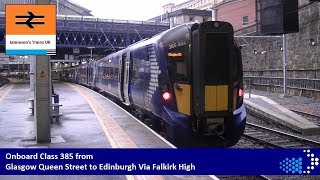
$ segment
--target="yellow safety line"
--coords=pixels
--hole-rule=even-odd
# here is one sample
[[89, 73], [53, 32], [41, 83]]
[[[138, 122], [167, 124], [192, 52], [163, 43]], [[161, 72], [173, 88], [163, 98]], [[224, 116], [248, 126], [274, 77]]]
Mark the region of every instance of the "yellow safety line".
[[0, 92], [0, 103], [2, 100], [11, 89], [14, 85], [15, 84], [8, 84], [10, 85], [5, 85], [4, 89], [1, 89]]
[[[112, 148], [137, 148], [137, 146], [134, 142], [129, 136], [121, 127], [107, 112], [99, 102], [93, 97], [86, 93], [84, 89], [77, 85], [71, 84], [67, 84], [76, 90], [77, 90], [82, 97], [84, 97], [94, 112], [110, 143]], [[127, 180], [134, 180], [132, 179], [141, 180], [145, 180], [152, 179], [161, 180], [165, 179], [161, 176], [157, 176], [145, 175], [138, 176], [126, 175]]]

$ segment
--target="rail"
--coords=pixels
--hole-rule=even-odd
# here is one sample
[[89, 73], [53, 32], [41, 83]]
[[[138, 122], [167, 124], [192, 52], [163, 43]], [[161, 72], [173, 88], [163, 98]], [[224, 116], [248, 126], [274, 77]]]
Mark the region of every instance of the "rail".
[[320, 127], [320, 116], [316, 114], [313, 114], [309, 112], [306, 112], [299, 110], [291, 108], [288, 109], [306, 118], [311, 121], [317, 125], [319, 125]]
[[[290, 88], [298, 89], [300, 90], [304, 90], [315, 91], [320, 92], [320, 79], [299, 78], [287, 78], [287, 86]], [[251, 86], [253, 85], [264, 86], [274, 86], [283, 87], [283, 77], [274, 77], [254, 76], [244, 76], [244, 83]]]
[[308, 139], [298, 136], [272, 129], [266, 127], [251, 123], [247, 123], [246, 125], [246, 129], [244, 134], [243, 137], [250, 139], [263, 145], [269, 147], [282, 148], [313, 147], [320, 147], [320, 142]]

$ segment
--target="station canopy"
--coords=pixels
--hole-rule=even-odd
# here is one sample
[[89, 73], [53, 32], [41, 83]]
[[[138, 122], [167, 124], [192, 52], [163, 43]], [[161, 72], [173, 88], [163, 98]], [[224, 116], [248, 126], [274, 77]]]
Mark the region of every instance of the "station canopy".
[[[92, 12], [86, 8], [79, 5], [69, 0], [51, 0], [52, 5], [53, 4], [57, 4], [55, 3], [59, 2], [59, 14], [64, 15], [70, 15], [87, 16], [94, 16], [90, 13]], [[35, 2], [35, 0], [1, 0], [0, 3], [0, 13], [4, 13], [5, 11], [5, 4], [34, 4]]]

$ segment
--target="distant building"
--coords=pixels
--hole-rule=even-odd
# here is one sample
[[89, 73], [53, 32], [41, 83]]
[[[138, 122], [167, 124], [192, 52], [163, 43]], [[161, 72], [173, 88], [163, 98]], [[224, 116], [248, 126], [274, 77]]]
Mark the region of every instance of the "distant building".
[[177, 5], [170, 3], [163, 6], [164, 14], [170, 14], [171, 12], [175, 12], [182, 9], [208, 10], [211, 12], [211, 16], [210, 20], [224, 21], [229, 22], [233, 25], [235, 30], [241, 29], [247, 27], [256, 23], [256, 0], [190, 0]]
[[221, 21], [225, 21], [230, 22], [233, 26], [235, 30], [241, 29], [252, 25], [256, 24], [256, 0], [224, 0], [219, 3], [212, 6], [212, 12], [214, 19]]
[[180, 4], [176, 5], [174, 3], [170, 3], [164, 6], [163, 5], [164, 11], [164, 12], [168, 12], [175, 11], [181, 9], [190, 9], [207, 10], [211, 10], [211, 8], [213, 4], [217, 4], [223, 1], [224, 0], [190, 0], [185, 2], [184, 2]]
[[[58, 8], [58, 14], [65, 15], [69, 15], [88, 16], [93, 16], [91, 13], [91, 11], [79, 5], [68, 0], [51, 0], [52, 5], [53, 4], [57, 4], [55, 3], [59, 2]], [[35, 2], [35, 0], [1, 0], [0, 3], [0, 12], [4, 12], [5, 10], [5, 4], [34, 4]]]
[[211, 19], [211, 11], [205, 10], [185, 9], [180, 9], [178, 10], [166, 13], [148, 20], [151, 20], [149, 21], [164, 22], [170, 22], [170, 27], [185, 23], [192, 22], [197, 22], [210, 21]]

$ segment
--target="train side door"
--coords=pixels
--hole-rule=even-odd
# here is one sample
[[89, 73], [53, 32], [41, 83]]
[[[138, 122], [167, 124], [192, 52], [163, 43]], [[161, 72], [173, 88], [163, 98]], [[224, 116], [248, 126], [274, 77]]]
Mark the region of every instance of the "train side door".
[[123, 62], [124, 64], [124, 72], [123, 85], [124, 101], [123, 99], [124, 104], [128, 105], [130, 104], [129, 93], [129, 86], [130, 76], [129, 78], [130, 72], [130, 52], [127, 52]]
[[92, 65], [92, 86], [95, 87], [96, 86], [95, 82], [96, 84], [96, 78], [97, 72], [96, 74], [97, 70], [97, 67], [95, 61]]
[[86, 70], [86, 85], [89, 85], [89, 81], [90, 71], [89, 73], [90, 70], [89, 65], [87, 65]]
[[123, 85], [124, 77], [123, 79], [124, 75], [124, 65], [125, 54], [121, 55], [123, 56], [118, 57], [119, 59], [119, 64], [118, 79], [118, 91], [119, 97], [121, 101], [124, 101]]

